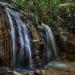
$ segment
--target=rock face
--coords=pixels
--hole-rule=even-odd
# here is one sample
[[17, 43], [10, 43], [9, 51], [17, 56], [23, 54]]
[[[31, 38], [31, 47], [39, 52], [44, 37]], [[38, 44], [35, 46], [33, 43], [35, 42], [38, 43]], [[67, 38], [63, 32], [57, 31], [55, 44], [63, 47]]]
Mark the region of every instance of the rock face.
[[[0, 63], [3, 63], [1, 61], [4, 61], [3, 65], [4, 64], [6, 63], [7, 65], [10, 64], [9, 61], [11, 57], [12, 53], [11, 55], [11, 42], [10, 44], [11, 41], [9, 36], [8, 36], [7, 23], [8, 25], [7, 20], [7, 19], [4, 12], [0, 6], [0, 12], [1, 10], [0, 15], [0, 60], [1, 60]], [[10, 50], [9, 48], [10, 46]], [[7, 45], [7, 43], [8, 43], [8, 44]], [[5, 49], [6, 49], [6, 50], [5, 51]], [[6, 59], [6, 60], [5, 61], [5, 59]]]
[[75, 35], [74, 30], [75, 32], [74, 27], [75, 29], [75, 22], [74, 24], [75, 18], [74, 20], [75, 17], [74, 16], [72, 17], [67, 17], [67, 20], [65, 16], [65, 18], [60, 18], [60, 20], [58, 20], [58, 31], [59, 29], [58, 36], [59, 44], [61, 52], [63, 57], [68, 58], [71, 60], [75, 60], [74, 57], [75, 59]]

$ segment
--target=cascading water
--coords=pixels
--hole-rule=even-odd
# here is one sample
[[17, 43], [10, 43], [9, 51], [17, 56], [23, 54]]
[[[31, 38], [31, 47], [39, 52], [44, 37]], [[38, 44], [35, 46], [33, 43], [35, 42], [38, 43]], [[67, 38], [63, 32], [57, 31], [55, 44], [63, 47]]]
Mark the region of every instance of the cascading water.
[[[44, 49], [45, 54], [44, 58], [45, 62], [45, 65], [49, 68], [54, 68], [63, 69], [67, 69], [69, 66], [65, 64], [64, 64], [57, 59], [59, 59], [58, 55], [57, 48], [55, 40], [53, 33], [51, 29], [47, 24], [46, 26], [43, 22], [40, 27], [40, 29], [43, 29], [44, 31], [44, 36], [43, 40], [44, 39], [45, 46], [45, 51]], [[44, 37], [45, 38], [46, 36], [46, 38], [45, 40]], [[41, 36], [43, 36], [42, 34]], [[42, 33], [43, 33], [43, 32], [42, 31]]]
[[[12, 10], [7, 7], [6, 8], [6, 13], [8, 17], [9, 21], [10, 25], [9, 23], [10, 27], [9, 25], [10, 29], [10, 34], [12, 38], [13, 48], [13, 57], [12, 62], [14, 67], [20, 67], [24, 68], [27, 67], [23, 65], [22, 67], [22, 65], [23, 63], [21, 62], [26, 62], [28, 60], [27, 64], [28, 63], [30, 64], [28, 64], [30, 69], [31, 68], [32, 68], [33, 65], [32, 64], [31, 48], [30, 38], [27, 27], [23, 21], [21, 20], [19, 15], [21, 15], [17, 12]], [[19, 49], [17, 51], [16, 46], [19, 45]], [[25, 58], [25, 61], [24, 60]]]
[[[56, 46], [56, 42], [55, 41], [53, 33], [50, 27], [48, 25], [45, 25], [43, 22], [42, 25], [43, 26], [46, 33], [46, 37], [47, 37], [47, 48], [50, 50], [51, 50], [52, 53], [53, 53], [54, 58], [57, 58], [58, 57], [58, 54], [57, 54], [57, 46]], [[47, 52], [47, 55], [49, 55], [48, 53], [50, 53], [50, 52]], [[49, 57], [49, 56], [48, 56]]]
[[51, 29], [47, 24], [46, 26], [43, 22], [40, 27], [39, 25], [40, 33], [42, 34], [40, 34], [42, 37], [44, 45], [45, 49], [44, 47], [44, 53], [46, 53], [42, 56], [44, 56], [44, 60], [47, 60], [45, 62], [47, 63], [53, 60], [56, 60], [58, 58], [57, 49], [56, 43], [54, 37], [53, 33]]

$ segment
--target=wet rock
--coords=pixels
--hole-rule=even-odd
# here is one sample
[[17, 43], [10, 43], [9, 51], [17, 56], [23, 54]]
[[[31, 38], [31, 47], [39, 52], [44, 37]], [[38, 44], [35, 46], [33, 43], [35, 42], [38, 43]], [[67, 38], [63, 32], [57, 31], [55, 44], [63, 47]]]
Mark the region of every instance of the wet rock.
[[53, 61], [47, 64], [47, 68], [54, 68], [60, 70], [70, 71], [69, 70], [70, 66], [66, 64], [65, 64], [62, 62], [57, 61]]
[[59, 37], [56, 39], [58, 40], [58, 44], [60, 48], [60, 50], [59, 55], [66, 58], [71, 60], [75, 60], [74, 57], [75, 59], [75, 35], [72, 33], [66, 31], [61, 28], [58, 33], [60, 33], [55, 37]]

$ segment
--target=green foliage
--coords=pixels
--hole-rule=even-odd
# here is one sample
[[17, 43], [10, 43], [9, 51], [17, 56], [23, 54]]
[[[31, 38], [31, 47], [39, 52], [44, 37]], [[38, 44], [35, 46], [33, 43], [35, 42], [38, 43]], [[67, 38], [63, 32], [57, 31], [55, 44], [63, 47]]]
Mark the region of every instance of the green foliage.
[[[74, 2], [75, 0], [0, 0], [1, 1], [7, 2], [19, 8], [20, 10], [22, 10], [28, 13], [34, 14], [36, 16], [39, 18], [39, 20], [45, 22], [49, 23], [51, 21], [52, 22], [52, 21], [56, 21], [57, 17], [60, 10], [58, 6], [61, 4], [64, 4], [64, 3], [70, 3], [70, 2]], [[67, 14], [67, 10], [69, 13], [72, 13], [74, 10], [70, 10], [70, 8], [66, 8], [66, 9], [64, 9], [64, 11], [60, 13], [62, 14], [65, 13], [65, 10]], [[61, 7], [62, 9], [63, 7]], [[69, 11], [68, 11], [69, 10]]]

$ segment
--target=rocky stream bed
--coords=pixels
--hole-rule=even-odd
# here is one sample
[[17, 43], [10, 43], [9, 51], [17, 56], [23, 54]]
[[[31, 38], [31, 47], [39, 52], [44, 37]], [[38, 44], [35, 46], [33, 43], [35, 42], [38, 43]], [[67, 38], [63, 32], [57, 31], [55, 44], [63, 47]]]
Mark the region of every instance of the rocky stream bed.
[[72, 62], [68, 61], [63, 63], [69, 66], [68, 68], [61, 69], [63, 68], [56, 68], [52, 67], [47, 69], [49, 70], [45, 70], [39, 71], [38, 69], [37, 73], [35, 72], [26, 72], [28, 71], [21, 73], [23, 72], [10, 71], [10, 69], [6, 68], [7, 69], [2, 68], [4, 69], [0, 69], [0, 75], [75, 75], [75, 62]]

